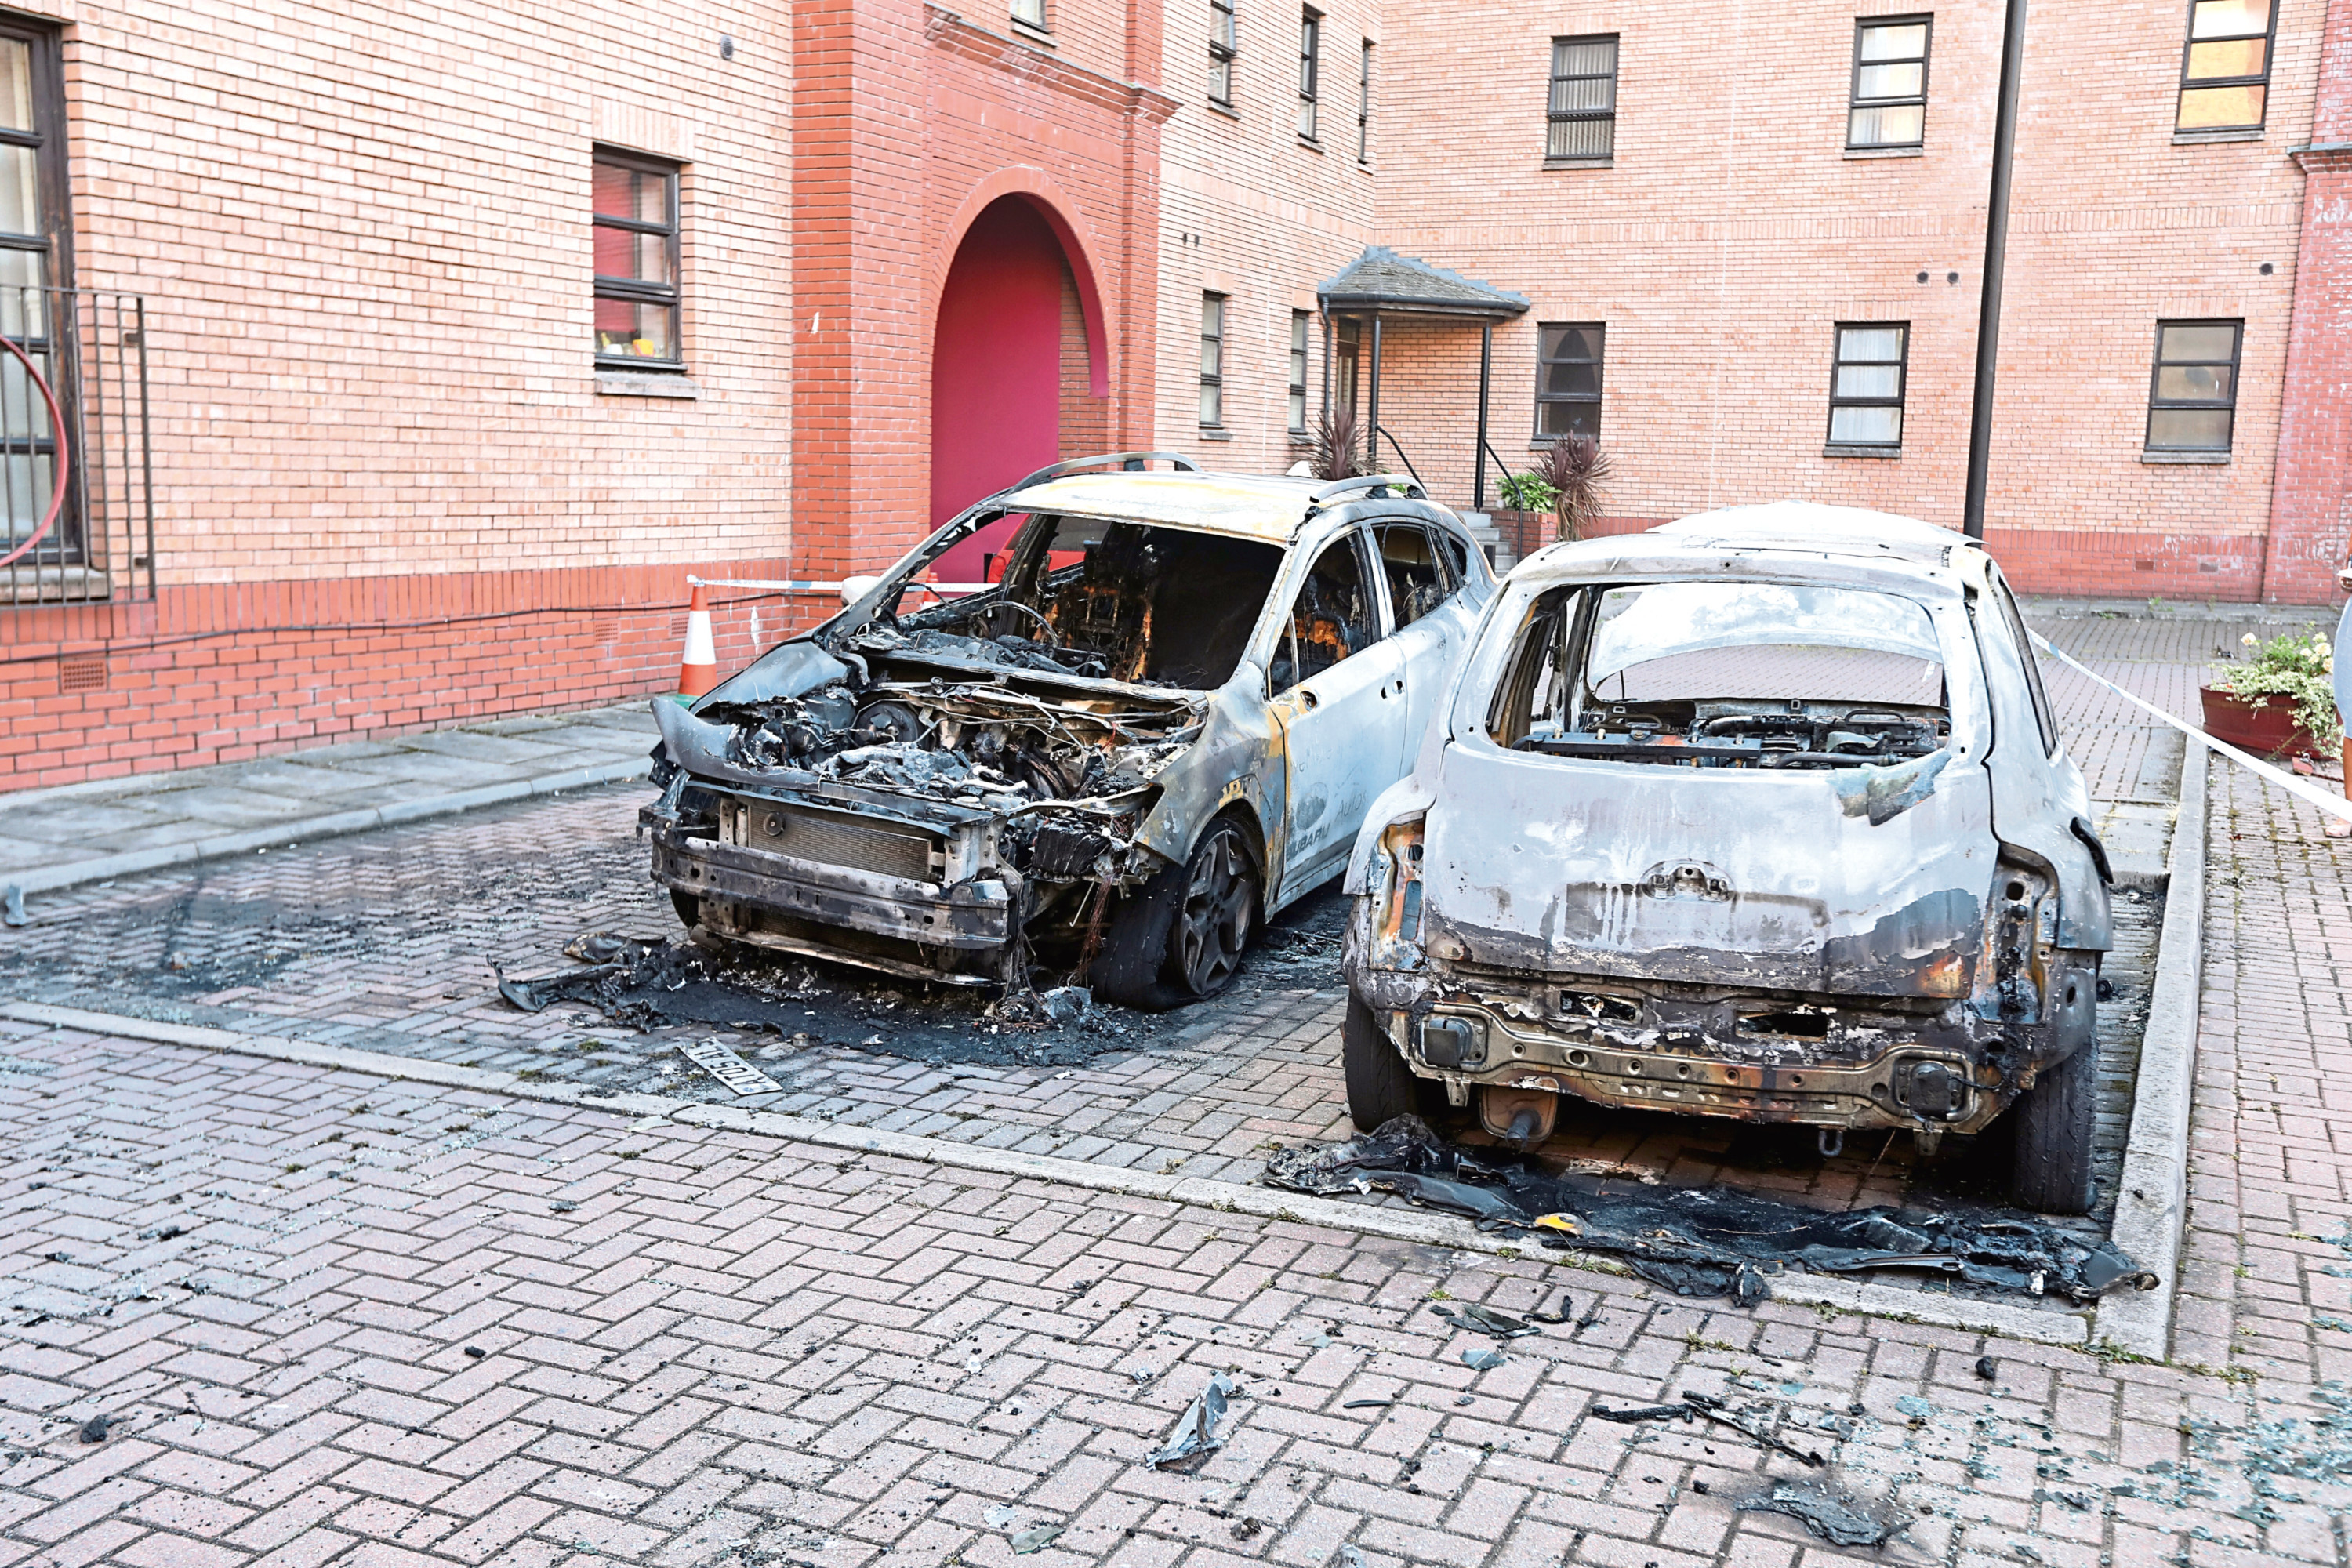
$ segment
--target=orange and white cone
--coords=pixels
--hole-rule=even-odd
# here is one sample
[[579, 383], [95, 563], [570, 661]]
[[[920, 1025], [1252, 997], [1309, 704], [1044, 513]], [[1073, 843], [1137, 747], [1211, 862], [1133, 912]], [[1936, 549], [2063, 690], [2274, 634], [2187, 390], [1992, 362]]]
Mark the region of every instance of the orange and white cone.
[[698, 583], [692, 588], [677, 695], [695, 699], [711, 690], [719, 682], [712, 624], [704, 588]]

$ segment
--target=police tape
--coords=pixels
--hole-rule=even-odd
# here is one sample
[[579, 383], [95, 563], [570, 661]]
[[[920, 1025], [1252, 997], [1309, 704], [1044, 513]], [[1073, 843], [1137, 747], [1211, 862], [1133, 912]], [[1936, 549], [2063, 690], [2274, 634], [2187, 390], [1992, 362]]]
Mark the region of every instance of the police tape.
[[2085, 667], [2039, 634], [2031, 633], [2032, 642], [2040, 649], [2137, 706], [2212, 752], [2236, 763], [2333, 816], [2352, 823], [2352, 800], [2325, 792], [2284, 770], [2218, 740]]

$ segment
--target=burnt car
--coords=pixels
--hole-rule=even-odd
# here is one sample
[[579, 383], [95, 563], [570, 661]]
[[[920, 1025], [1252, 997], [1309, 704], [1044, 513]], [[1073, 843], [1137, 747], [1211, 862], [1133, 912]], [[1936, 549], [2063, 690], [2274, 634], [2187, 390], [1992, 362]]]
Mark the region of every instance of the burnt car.
[[1792, 502], [1713, 511], [1637, 534], [1547, 548], [1514, 569], [1495, 598], [1409, 776], [1375, 803], [1350, 860], [1344, 1062], [1352, 1120], [1367, 1131], [1422, 1105], [1436, 1086], [1498, 1136], [1528, 1142], [1549, 1134], [1562, 1095], [1619, 1107], [1815, 1127], [1827, 1153], [1852, 1130], [1907, 1129], [1924, 1151], [2009, 1116], [2014, 1133], [2011, 1196], [2043, 1213], [2083, 1213], [2090, 1203], [2097, 973], [2111, 940], [2109, 872], [2080, 773], [2066, 755], [2014, 598], [1985, 551], [1960, 534], [1889, 514]]
[[[659, 700], [658, 802], [640, 815], [652, 837], [652, 872], [688, 924], [709, 938], [855, 964], [908, 979], [1024, 990], [1052, 981], [1087, 984], [1104, 999], [1158, 1010], [1226, 987], [1264, 918], [1340, 874], [1369, 802], [1403, 773], [1495, 580], [1460, 520], [1408, 479], [1379, 475], [1334, 482], [1202, 473], [1180, 457], [1124, 453], [1054, 466], [968, 510], [909, 553], [829, 622], [775, 647], [690, 706]], [[976, 592], [926, 582], [946, 568]]]

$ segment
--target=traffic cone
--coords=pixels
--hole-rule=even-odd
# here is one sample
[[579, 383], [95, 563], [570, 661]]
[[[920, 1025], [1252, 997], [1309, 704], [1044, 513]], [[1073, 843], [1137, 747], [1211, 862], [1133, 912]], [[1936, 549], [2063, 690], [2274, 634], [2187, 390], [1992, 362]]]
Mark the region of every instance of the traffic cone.
[[703, 586], [698, 584], [692, 585], [686, 637], [678, 679], [677, 695], [687, 699], [698, 698], [712, 689], [719, 682], [712, 626]]

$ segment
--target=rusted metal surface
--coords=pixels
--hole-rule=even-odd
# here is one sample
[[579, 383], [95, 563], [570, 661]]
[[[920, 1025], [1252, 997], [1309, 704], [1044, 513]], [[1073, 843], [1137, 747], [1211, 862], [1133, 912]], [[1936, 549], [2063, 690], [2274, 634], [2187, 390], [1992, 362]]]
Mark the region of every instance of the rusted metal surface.
[[[1925, 1142], [1981, 1128], [2091, 1036], [2099, 954], [2110, 945], [2109, 910], [2080, 773], [2054, 749], [1989, 561], [1957, 536], [1905, 520], [1820, 507], [1718, 513], [1639, 535], [1549, 549], [1517, 568], [1497, 595], [1409, 775], [1373, 805], [1349, 865], [1349, 980], [1417, 1073], [1442, 1080], [1455, 1105], [1484, 1090], [1516, 1107], [1528, 1092], [1572, 1093], [1605, 1104], [1839, 1128], [1910, 1128]], [[1580, 689], [1615, 623], [1570, 616], [1695, 584], [1717, 598], [1745, 584], [1867, 597], [1884, 609], [1843, 616], [1801, 637], [1941, 671], [1906, 702], [1832, 702], [1768, 690], [1737, 629], [1711, 642], [1701, 616], [1690, 638], [1739, 672], [1727, 690], [1587, 705], [1569, 727], [1508, 732], [1528, 647], [1557, 630], [1565, 689]]]
[[[1165, 885], [1175, 922], [1217, 920], [1231, 948], [1255, 922], [1339, 872], [1370, 798], [1403, 773], [1457, 653], [1495, 585], [1457, 518], [1403, 489], [1361, 484], [1319, 500], [1311, 480], [1115, 472], [1053, 478], [979, 505], [911, 553], [836, 618], [762, 658], [690, 707], [659, 700], [664, 796], [641, 816], [654, 840], [652, 876], [711, 934], [920, 978], [1015, 985], [1094, 968], [1098, 951], [1116, 960], [1148, 889]], [[1003, 581], [950, 604], [923, 594], [919, 575], [950, 547], [1001, 521]], [[1220, 849], [1229, 883], [1239, 855], [1255, 907], [1236, 921], [1230, 888], [1213, 897], [1172, 883], [1220, 819], [1239, 829]], [[1384, 530], [1426, 531], [1419, 554], [1383, 570]], [[1201, 973], [1222, 984], [1229, 955], [1206, 954]], [[1199, 931], [1170, 951], [1200, 950]]]

